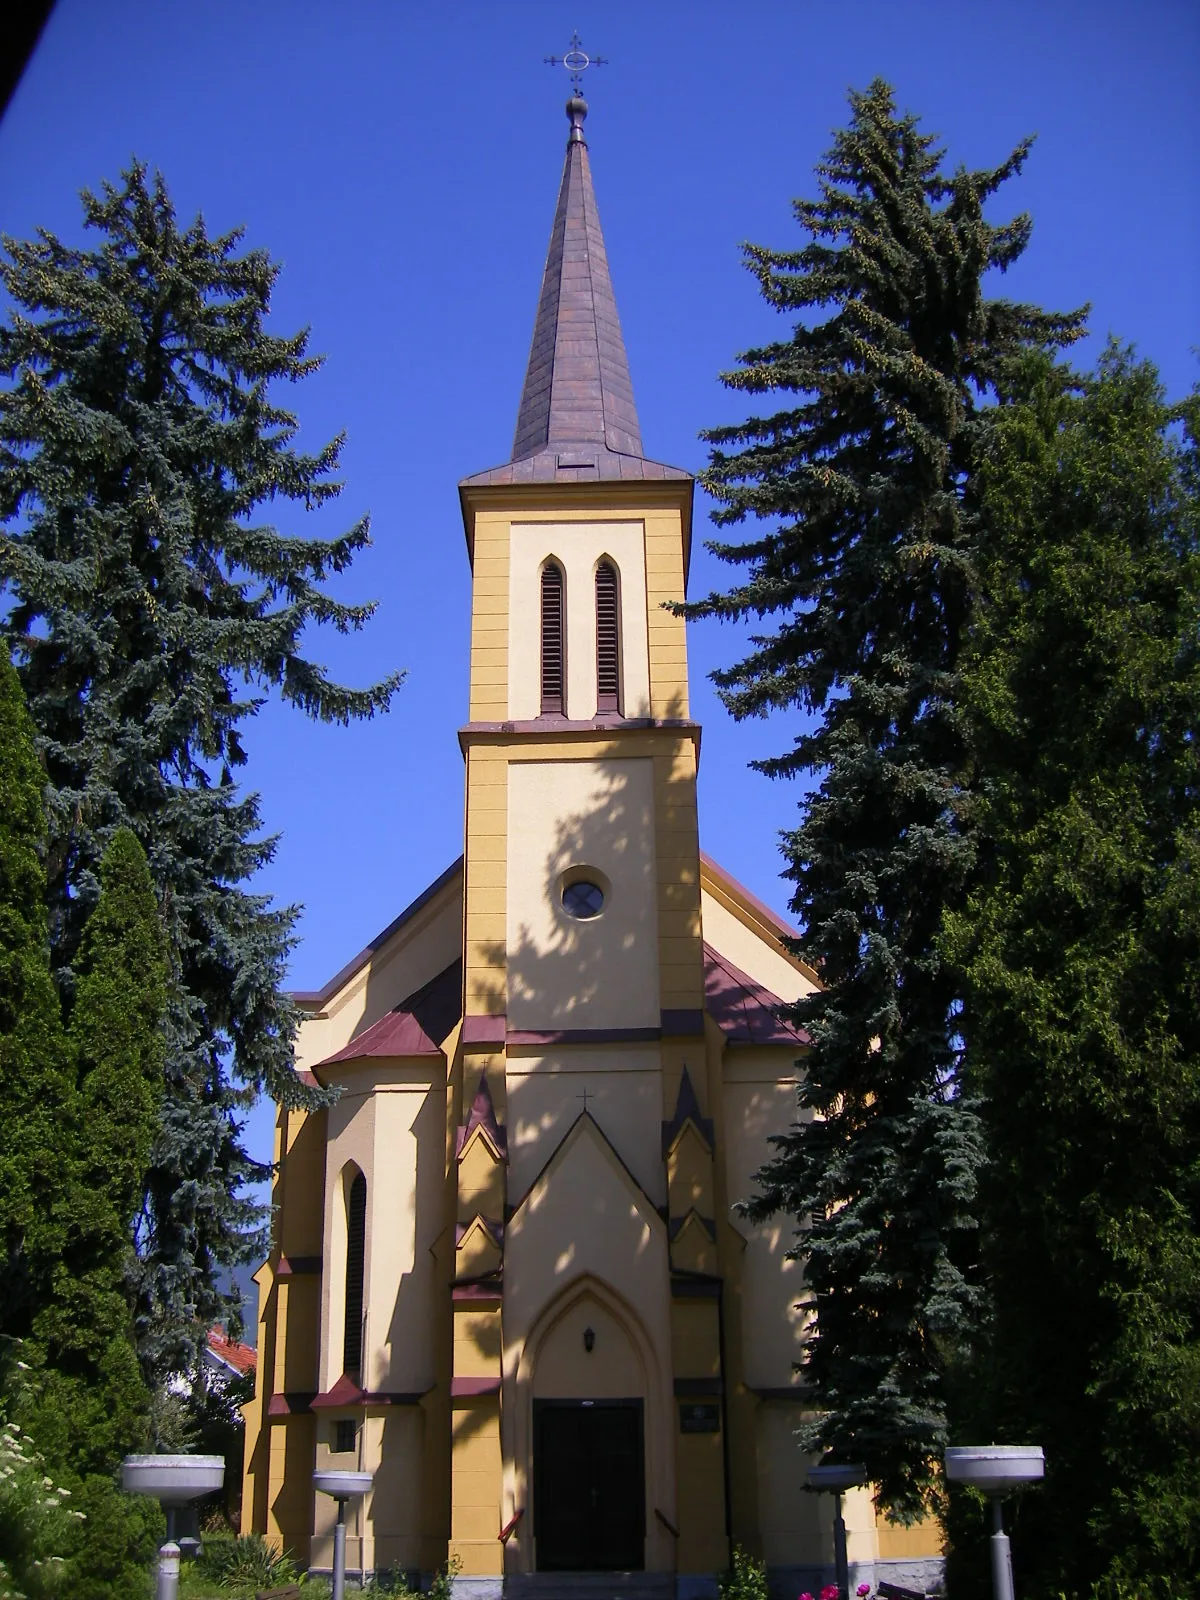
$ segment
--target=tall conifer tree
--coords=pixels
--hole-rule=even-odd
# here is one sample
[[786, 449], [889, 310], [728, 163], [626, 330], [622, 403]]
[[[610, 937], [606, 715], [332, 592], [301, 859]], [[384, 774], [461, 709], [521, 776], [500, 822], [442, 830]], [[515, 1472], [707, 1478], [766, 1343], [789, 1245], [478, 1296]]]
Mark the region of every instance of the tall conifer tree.
[[158, 1123], [162, 1089], [162, 1020], [166, 976], [161, 930], [144, 856], [129, 832], [118, 833], [101, 866], [104, 889], [84, 935], [75, 1018], [68, 1038], [49, 964], [45, 898], [43, 772], [34, 750], [34, 731], [13, 666], [0, 651], [0, 1128], [0, 1237], [6, 1256], [0, 1279], [0, 1336], [6, 1343], [4, 1368], [19, 1358], [27, 1375], [4, 1405], [31, 1433], [39, 1453], [84, 1516], [63, 1589], [82, 1600], [117, 1600], [141, 1586], [158, 1512], [118, 1494], [116, 1474], [122, 1455], [146, 1445], [148, 1398], [136, 1355], [130, 1298], [131, 1226]]
[[944, 1352], [969, 1321], [978, 1125], [958, 1093], [954, 979], [936, 948], [944, 908], [960, 904], [973, 864], [970, 817], [963, 789], [967, 754], [956, 696], [959, 648], [969, 611], [975, 523], [968, 486], [990, 400], [1022, 349], [1065, 345], [1078, 336], [1083, 314], [1057, 315], [982, 294], [983, 274], [1017, 261], [1031, 234], [1028, 216], [997, 227], [984, 219], [984, 204], [1023, 166], [1028, 143], [993, 170], [945, 172], [940, 151], [911, 115], [897, 115], [890, 87], [879, 81], [851, 96], [852, 118], [820, 168], [820, 198], [794, 202], [807, 243], [794, 253], [747, 245], [746, 260], [770, 306], [799, 318], [790, 339], [748, 351], [723, 381], [735, 391], [769, 398], [766, 413], [704, 435], [715, 445], [703, 484], [722, 504], [713, 519], [724, 527], [752, 516], [770, 525], [752, 540], [711, 546], [722, 559], [749, 569], [743, 583], [692, 606], [690, 615], [767, 619], [746, 658], [714, 675], [726, 705], [739, 718], [800, 705], [815, 719], [787, 753], [760, 765], [774, 777], [816, 773], [820, 784], [783, 844], [807, 957], [818, 962], [826, 988], [795, 1008], [812, 1037], [797, 1125], [761, 1173], [754, 1214], [794, 1213], [818, 1316], [804, 1363], [816, 1412], [804, 1442], [866, 1463], [886, 1508], [908, 1518], [926, 1506], [945, 1433]]
[[116, 831], [99, 865], [100, 895], [85, 925], [75, 965], [76, 987], [69, 1032], [74, 1078], [72, 1103], [57, 1132], [54, 1212], [60, 1252], [44, 1265], [27, 1347], [38, 1396], [26, 1422], [47, 1462], [70, 1487], [86, 1519], [69, 1578], [69, 1591], [80, 1600], [116, 1600], [141, 1584], [149, 1549], [147, 1532], [157, 1519], [116, 1488], [121, 1458], [149, 1442], [149, 1395], [141, 1372], [134, 1341], [132, 1227], [161, 1119], [167, 967], [162, 930], [145, 854], [128, 828]]
[[141, 1259], [143, 1356], [161, 1368], [185, 1363], [190, 1341], [225, 1310], [215, 1272], [256, 1250], [258, 1214], [241, 1189], [264, 1174], [241, 1146], [238, 1115], [262, 1086], [286, 1102], [306, 1096], [290, 1064], [295, 1015], [280, 987], [295, 914], [247, 891], [246, 882], [273, 853], [274, 841], [261, 835], [258, 802], [233, 781], [245, 759], [242, 728], [268, 690], [324, 721], [366, 717], [387, 706], [398, 677], [358, 692], [339, 686], [301, 652], [302, 635], [313, 622], [356, 631], [373, 609], [336, 602], [325, 587], [369, 542], [366, 518], [338, 538], [302, 538], [257, 520], [265, 504], [319, 507], [336, 496], [340, 438], [313, 455], [295, 449], [296, 417], [273, 402], [273, 388], [315, 371], [305, 332], [282, 338], [265, 328], [277, 268], [262, 250], [241, 251], [239, 232], [211, 238], [202, 219], [180, 228], [163, 182], [134, 165], [119, 186], [83, 196], [86, 225], [100, 237], [94, 251], [71, 248], [46, 232], [35, 242], [10, 241], [0, 272], [16, 310], [0, 337], [0, 512], [0, 579], [13, 597], [5, 626], [38, 730], [49, 783], [51, 940], [60, 985], [69, 1002], [81, 928], [98, 895], [97, 865], [108, 840], [125, 824], [144, 842], [163, 915], [173, 976], [167, 1012], [167, 1097], [145, 1198]]
[[51, 1215], [57, 1189], [61, 1125], [72, 1104], [72, 1076], [58, 999], [49, 968], [44, 866], [45, 816], [42, 802], [43, 772], [35, 752], [35, 735], [18, 679], [4, 651], [0, 650], [0, 1130], [0, 1248], [4, 1252], [0, 1277], [0, 1337], [21, 1338], [27, 1334], [42, 1285], [37, 1264], [53, 1257], [62, 1244]]
[[1200, 393], [1183, 409], [1189, 430], [1180, 440], [1153, 369], [1113, 347], [1080, 390], [1069, 392], [1060, 373], [1033, 362], [1026, 401], [1000, 417], [980, 479], [991, 538], [980, 566], [980, 602], [964, 666], [963, 694], [987, 787], [979, 816], [986, 871], [964, 911], [948, 920], [948, 949], [965, 967], [966, 1079], [980, 1102], [989, 1158], [981, 1184], [982, 1256], [991, 1308], [990, 1335], [964, 1371], [958, 1435], [1037, 1443], [1047, 1451], [1047, 1482], [1019, 1508], [1013, 1556], [1029, 1595], [1088, 1594], [1098, 1582], [1148, 1597], [1194, 1594], [1200, 1550], [1200, 638], [1200, 486], [1196, 446]]

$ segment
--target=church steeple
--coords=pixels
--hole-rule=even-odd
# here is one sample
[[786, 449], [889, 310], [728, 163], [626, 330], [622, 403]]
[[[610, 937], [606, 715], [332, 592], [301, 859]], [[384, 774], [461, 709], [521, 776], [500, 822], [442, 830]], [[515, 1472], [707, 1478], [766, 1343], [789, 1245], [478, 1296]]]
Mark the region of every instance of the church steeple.
[[589, 107], [577, 93], [566, 104], [570, 130], [510, 462], [464, 480], [464, 486], [607, 480], [688, 479], [689, 473], [645, 458], [628, 364], [597, 208], [583, 124]]
[[515, 461], [551, 447], [598, 446], [617, 454], [641, 458], [642, 448], [639, 423], [595, 198], [583, 125], [587, 103], [576, 95], [566, 105], [571, 127], [511, 456]]

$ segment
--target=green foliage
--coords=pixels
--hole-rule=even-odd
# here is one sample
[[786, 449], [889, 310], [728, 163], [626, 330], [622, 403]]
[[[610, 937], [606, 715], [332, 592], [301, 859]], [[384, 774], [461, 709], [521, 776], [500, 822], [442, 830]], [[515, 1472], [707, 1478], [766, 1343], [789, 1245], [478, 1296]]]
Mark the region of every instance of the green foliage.
[[130, 833], [117, 832], [100, 866], [101, 896], [85, 930], [78, 958], [76, 1007], [69, 1032], [65, 1031], [47, 956], [42, 843], [41, 772], [16, 673], [0, 651], [0, 954], [6, 980], [0, 1001], [0, 1119], [6, 1131], [0, 1155], [0, 1205], [8, 1267], [0, 1279], [0, 1334], [19, 1341], [26, 1376], [18, 1394], [5, 1379], [6, 1415], [25, 1431], [86, 1520], [64, 1567], [64, 1583], [75, 1600], [111, 1600], [138, 1592], [160, 1514], [121, 1495], [114, 1482], [121, 1457], [145, 1443], [147, 1398], [135, 1353], [127, 1276], [131, 1258], [131, 1228], [158, 1119], [162, 1080], [161, 1016], [167, 980], [161, 933], [144, 855]]
[[81, 1513], [70, 1504], [70, 1491], [50, 1480], [31, 1438], [14, 1421], [5, 1419], [5, 1407], [0, 1401], [0, 1600], [47, 1600], [65, 1592], [64, 1556], [78, 1542]]
[[984, 1181], [983, 1255], [993, 1311], [989, 1338], [963, 1370], [958, 1434], [1043, 1444], [1048, 1463], [1045, 1487], [1022, 1504], [1013, 1544], [1023, 1592], [1036, 1597], [1103, 1589], [1164, 1599], [1196, 1593], [1200, 1554], [1200, 646], [1200, 528], [1196, 444], [1200, 394], [1182, 409], [1187, 428], [1181, 438], [1152, 368], [1111, 347], [1094, 376], [1070, 391], [1060, 374], [1034, 362], [1023, 378], [1028, 397], [999, 418], [982, 481], [991, 534], [964, 684], [979, 761], [988, 778], [981, 815], [987, 871], [963, 911], [947, 919], [947, 951], [966, 971], [967, 1084], [981, 1102], [990, 1161]]
[[788, 752], [759, 765], [773, 777], [815, 773], [820, 783], [783, 845], [807, 958], [819, 966], [827, 987], [793, 1008], [812, 1039], [796, 1126], [761, 1173], [752, 1216], [792, 1212], [818, 1319], [804, 1359], [814, 1410], [800, 1443], [867, 1464], [883, 1506], [904, 1519], [920, 1515], [937, 1492], [936, 1464], [946, 1440], [945, 1357], [971, 1326], [978, 1124], [957, 1089], [956, 980], [937, 943], [944, 907], [961, 905], [974, 868], [967, 747], [956, 698], [959, 649], [971, 607], [972, 558], [979, 532], [970, 479], [999, 394], [1022, 350], [1066, 345], [1079, 335], [1082, 314], [1060, 316], [982, 294], [984, 274], [1014, 264], [1030, 238], [1028, 217], [993, 226], [983, 207], [1026, 160], [1026, 143], [994, 170], [946, 172], [934, 143], [880, 81], [851, 97], [852, 118], [820, 168], [820, 198], [794, 202], [807, 243], [794, 253], [747, 245], [747, 264], [770, 306], [799, 318], [790, 339], [747, 352], [723, 381], [734, 390], [768, 398], [765, 413], [705, 434], [714, 446], [703, 484], [719, 501], [718, 526], [761, 518], [765, 530], [741, 543], [711, 545], [721, 559], [749, 570], [741, 583], [690, 608], [689, 615], [759, 620], [749, 655], [713, 676], [736, 718], [799, 706], [812, 720]]
[[45, 1299], [47, 1266], [62, 1248], [61, 1225], [54, 1212], [64, 1125], [72, 1098], [72, 1076], [57, 996], [47, 962], [47, 919], [45, 907], [43, 774], [34, 751], [34, 731], [16, 674], [4, 651], [0, 650], [0, 1127], [0, 1246], [4, 1253], [4, 1269], [0, 1274], [0, 1334], [17, 1339], [28, 1333], [35, 1304]]
[[206, 1536], [195, 1564], [198, 1574], [216, 1582], [222, 1590], [232, 1591], [281, 1586], [297, 1581], [298, 1569], [280, 1546], [257, 1534], [236, 1536]]
[[14, 310], [0, 342], [0, 581], [11, 601], [1, 625], [16, 656], [45, 763], [49, 816], [48, 886], [54, 971], [69, 1006], [74, 997], [83, 927], [99, 896], [98, 862], [118, 829], [127, 825], [145, 846], [167, 937], [172, 976], [167, 1008], [166, 1098], [144, 1191], [139, 1257], [140, 1343], [143, 1359], [158, 1372], [184, 1368], [207, 1327], [227, 1312], [215, 1273], [257, 1252], [261, 1212], [242, 1197], [243, 1184], [265, 1176], [240, 1143], [240, 1112], [262, 1086], [290, 1104], [312, 1098], [291, 1069], [295, 1011], [281, 988], [295, 914], [246, 891], [245, 883], [275, 850], [261, 834], [257, 798], [240, 792], [233, 778], [244, 762], [243, 725], [271, 689], [313, 717], [344, 722], [385, 708], [399, 678], [360, 691], [341, 687], [300, 651], [310, 623], [357, 631], [373, 609], [334, 601], [325, 588], [369, 542], [365, 518], [340, 537], [303, 539], [256, 520], [266, 504], [322, 507], [338, 494], [339, 439], [312, 455], [296, 450], [297, 418], [273, 402], [272, 389], [315, 371], [305, 333], [278, 337], [265, 328], [277, 268], [262, 250], [241, 251], [238, 232], [210, 238], [202, 219], [180, 228], [162, 180], [133, 165], [118, 186], [83, 196], [85, 222], [99, 240], [94, 250], [73, 249], [46, 232], [33, 242], [8, 241], [0, 273]]
[[69, 1484], [88, 1518], [79, 1550], [67, 1567], [71, 1591], [78, 1600], [116, 1600], [142, 1581], [161, 1519], [158, 1510], [121, 1493], [116, 1482], [122, 1456], [148, 1445], [148, 1396], [134, 1347], [130, 1287], [132, 1262], [131, 1229], [158, 1124], [163, 1082], [162, 1020], [167, 974], [163, 938], [145, 856], [132, 833], [117, 830], [99, 866], [100, 895], [83, 933], [76, 966], [76, 996], [68, 1036], [75, 1080], [56, 1129], [55, 1194], [50, 1210], [52, 1247], [31, 1259], [36, 1290], [25, 1348], [31, 1370], [31, 1395], [21, 1414], [44, 1456]]
[[722, 1600], [768, 1600], [769, 1591], [765, 1564], [754, 1559], [741, 1547], [735, 1544], [732, 1550], [731, 1566], [719, 1581], [719, 1592]]

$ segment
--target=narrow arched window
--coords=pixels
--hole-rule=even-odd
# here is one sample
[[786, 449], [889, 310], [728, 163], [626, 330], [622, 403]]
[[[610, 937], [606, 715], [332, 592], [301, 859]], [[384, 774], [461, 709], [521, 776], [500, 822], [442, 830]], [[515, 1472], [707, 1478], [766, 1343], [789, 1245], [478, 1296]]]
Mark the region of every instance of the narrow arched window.
[[367, 1187], [365, 1178], [360, 1171], [351, 1183], [347, 1197], [347, 1236], [345, 1294], [343, 1372], [356, 1383], [361, 1382], [362, 1364], [365, 1234]]
[[595, 577], [597, 657], [597, 711], [602, 712], [620, 712], [619, 625], [618, 577], [612, 562], [604, 560], [597, 565]]
[[563, 714], [565, 707], [565, 627], [564, 582], [562, 569], [553, 561], [546, 561], [541, 573], [541, 712]]

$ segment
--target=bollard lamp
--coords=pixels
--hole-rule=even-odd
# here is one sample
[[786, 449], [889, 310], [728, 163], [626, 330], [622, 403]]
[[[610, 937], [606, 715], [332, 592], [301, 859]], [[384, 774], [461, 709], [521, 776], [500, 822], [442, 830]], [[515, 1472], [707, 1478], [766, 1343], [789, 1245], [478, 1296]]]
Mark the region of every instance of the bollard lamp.
[[317, 1469], [313, 1474], [314, 1487], [320, 1492], [330, 1495], [337, 1501], [337, 1520], [334, 1537], [334, 1568], [331, 1600], [344, 1600], [345, 1588], [345, 1505], [348, 1500], [359, 1498], [370, 1489], [374, 1477], [370, 1472], [326, 1470]]
[[810, 1468], [808, 1474], [808, 1487], [835, 1494], [834, 1540], [835, 1572], [840, 1600], [848, 1600], [849, 1574], [846, 1530], [842, 1508], [842, 1497], [847, 1490], [860, 1486], [867, 1481], [867, 1470], [864, 1464], [858, 1463], [849, 1464], [824, 1462]]
[[1044, 1475], [1044, 1453], [1040, 1446], [977, 1446], [948, 1447], [945, 1452], [945, 1469], [947, 1480], [980, 1489], [991, 1500], [993, 1524], [991, 1543], [993, 1591], [996, 1600], [1014, 1600], [1010, 1543], [1003, 1527], [1002, 1500], [1017, 1488], [1040, 1481]]
[[222, 1456], [180, 1455], [131, 1455], [122, 1462], [122, 1486], [125, 1492], [157, 1498], [167, 1512], [167, 1539], [159, 1551], [156, 1593], [156, 1600], [178, 1600], [180, 1549], [175, 1540], [175, 1510], [222, 1488], [226, 1463]]

